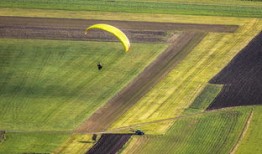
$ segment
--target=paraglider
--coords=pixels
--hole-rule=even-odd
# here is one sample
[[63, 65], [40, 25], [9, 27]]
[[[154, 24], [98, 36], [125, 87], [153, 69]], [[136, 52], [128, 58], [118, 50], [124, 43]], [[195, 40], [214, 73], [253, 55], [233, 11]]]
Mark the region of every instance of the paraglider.
[[87, 34], [90, 29], [98, 29], [106, 31], [112, 34], [116, 37], [117, 37], [124, 47], [126, 53], [127, 51], [128, 53], [130, 46], [130, 42], [126, 35], [119, 29], [113, 26], [106, 24], [97, 24], [93, 25], [89, 27], [85, 30], [85, 34]]
[[102, 69], [102, 64], [100, 62], [97, 64], [98, 70], [100, 70]]

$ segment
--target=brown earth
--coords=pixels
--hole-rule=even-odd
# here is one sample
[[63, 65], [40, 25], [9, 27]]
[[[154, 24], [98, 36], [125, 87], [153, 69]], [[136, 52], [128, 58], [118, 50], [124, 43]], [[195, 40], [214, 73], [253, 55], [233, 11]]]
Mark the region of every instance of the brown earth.
[[85, 154], [116, 154], [130, 138], [133, 134], [103, 134], [96, 144]]
[[123, 89], [106, 104], [100, 108], [90, 117], [84, 122], [80, 126], [76, 131], [79, 133], [84, 132], [84, 133], [89, 132], [100, 132], [104, 131], [117, 119], [131, 107], [141, 98], [157, 83], [169, 72], [193, 49], [195, 45], [197, 45], [204, 36], [204, 33], [187, 32], [180, 35], [162, 54], [158, 56], [156, 60], [152, 63], [128, 85]]
[[182, 31], [207, 32], [233, 32], [239, 27], [235, 25], [216, 25], [194, 24], [170, 23], [145, 22], [133, 21], [122, 21], [100, 20], [69, 19], [59, 18], [41, 18], [19, 17], [10, 17], [0, 16], [0, 38], [10, 38], [33, 39], [74, 40], [85, 40], [108, 41], [116, 41], [115, 37], [105, 32], [97, 30], [92, 30], [86, 36], [83, 31], [89, 26], [98, 23], [105, 23], [110, 24], [119, 28], [124, 31], [127, 35], [131, 42], [166, 42], [169, 37], [170, 33], [167, 32]]
[[219, 94], [210, 105], [207, 110], [217, 109], [227, 107], [237, 106], [252, 105], [262, 105], [262, 42], [262, 32], [256, 36], [248, 45], [237, 54], [225, 68], [212, 79], [211, 79], [210, 83], [215, 84], [223, 84], [224, 86]]

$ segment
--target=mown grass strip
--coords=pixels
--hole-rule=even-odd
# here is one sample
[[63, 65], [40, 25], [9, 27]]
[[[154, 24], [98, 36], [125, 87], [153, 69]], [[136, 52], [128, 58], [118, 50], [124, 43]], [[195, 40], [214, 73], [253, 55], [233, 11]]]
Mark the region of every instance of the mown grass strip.
[[[221, 0], [217, 1], [211, 0], [186, 0], [188, 1], [180, 0], [161, 0], [161, 2], [174, 2], [178, 3], [193, 4], [198, 4], [211, 5], [209, 4], [214, 5], [230, 5], [247, 6], [262, 6], [261, 0], [229, 0], [231, 1], [227, 0]], [[142, 0], [140, 1], [147, 2], [158, 2], [158, 0]], [[137, 0], [128, 0], [131, 1], [139, 1]], [[120, 1], [122, 0], [118, 0]]]
[[84, 11], [90, 11], [113, 12], [118, 12], [141, 13], [154, 13], [173, 14], [196, 15], [219, 16], [225, 16], [248, 17], [262, 17], [262, 11], [261, 6], [246, 6], [228, 5], [222, 6], [224, 5], [211, 5], [182, 3], [160, 2], [151, 2], [129, 1], [95, 1], [73, 0], [64, 1], [56, 0], [51, 1], [49, 0], [26, 0], [28, 1], [20, 0], [13, 1], [7, 0], [1, 0], [1, 8], [13, 8], [36, 9], [42, 9], [61, 10]]
[[97, 19], [106, 20], [111, 19], [111, 20], [134, 21], [140, 21], [163, 22], [171, 22], [182, 23], [205, 24], [210, 24], [233, 25], [242, 25], [245, 23], [251, 21], [247, 18], [227, 17], [218, 16], [220, 17], [208, 16], [203, 16], [185, 15], [181, 15], [173, 14], [175, 15], [163, 14], [152, 14], [138, 13], [134, 15], [133, 13], [117, 12], [118, 13], [112, 12], [103, 12], [101, 15], [101, 12], [95, 11], [79, 11], [57, 10], [52, 10], [30, 9], [8, 8], [1, 8], [0, 11], [1, 16], [12, 16], [33, 17], [37, 17], [60, 18], [65, 18], [88, 19]]

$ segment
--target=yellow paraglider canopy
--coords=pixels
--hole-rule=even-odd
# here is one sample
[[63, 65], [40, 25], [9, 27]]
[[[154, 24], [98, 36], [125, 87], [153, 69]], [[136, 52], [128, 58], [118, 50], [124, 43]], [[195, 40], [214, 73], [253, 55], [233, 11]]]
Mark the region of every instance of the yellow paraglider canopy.
[[128, 51], [130, 47], [130, 43], [129, 40], [125, 34], [119, 29], [113, 26], [106, 24], [97, 24], [93, 25], [89, 27], [85, 30], [85, 34], [87, 34], [87, 31], [91, 29], [100, 29], [108, 32], [111, 33], [119, 39], [123, 45], [125, 49], [125, 52], [129, 52]]

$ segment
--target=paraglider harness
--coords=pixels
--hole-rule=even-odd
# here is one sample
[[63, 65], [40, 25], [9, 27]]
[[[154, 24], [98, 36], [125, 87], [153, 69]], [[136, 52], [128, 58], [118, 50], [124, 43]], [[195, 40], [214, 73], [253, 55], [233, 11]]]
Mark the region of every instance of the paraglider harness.
[[100, 62], [97, 64], [98, 70], [101, 70], [103, 66], [102, 65]]

